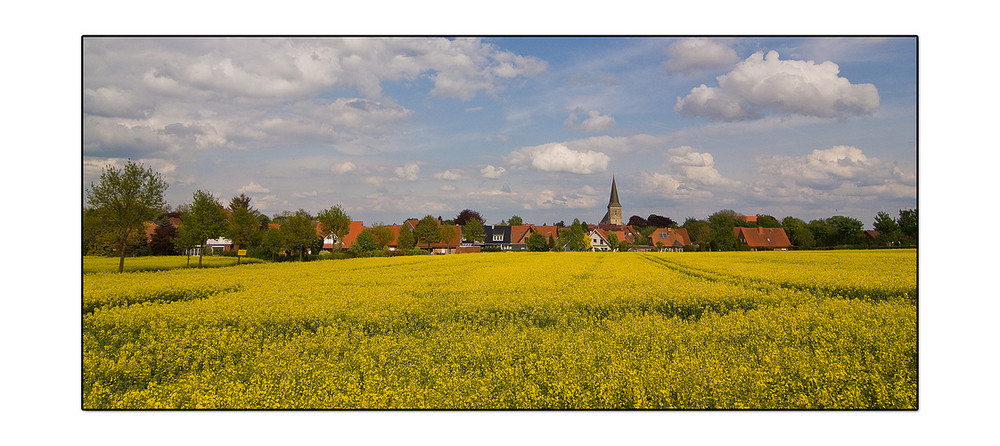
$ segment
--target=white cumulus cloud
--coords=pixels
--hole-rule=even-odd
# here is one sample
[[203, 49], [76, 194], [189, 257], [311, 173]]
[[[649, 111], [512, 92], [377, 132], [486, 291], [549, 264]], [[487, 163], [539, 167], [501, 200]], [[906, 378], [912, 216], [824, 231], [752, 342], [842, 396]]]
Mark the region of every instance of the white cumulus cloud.
[[735, 50], [722, 44], [707, 39], [688, 39], [673, 43], [667, 49], [667, 53], [672, 57], [667, 61], [663, 63], [664, 68], [670, 73], [691, 73], [702, 70], [722, 69], [730, 67], [739, 60]]
[[250, 183], [244, 186], [237, 190], [237, 193], [246, 194], [265, 194], [270, 192], [271, 190], [254, 182], [250, 182]]
[[766, 56], [761, 52], [756, 53], [740, 63], [730, 72], [717, 78], [719, 87], [709, 87], [703, 84], [691, 90], [690, 94], [683, 98], [678, 98], [674, 110], [682, 115], [706, 117], [723, 120], [734, 120], [760, 118], [767, 113], [792, 114], [830, 118], [845, 118], [849, 116], [869, 114], [879, 107], [879, 93], [873, 84], [852, 84], [848, 79], [839, 76], [839, 65], [829, 61], [818, 64], [812, 61], [780, 60], [777, 51], [769, 51]]
[[615, 121], [613, 117], [609, 115], [602, 115], [596, 110], [592, 110], [588, 112], [588, 118], [578, 124], [579, 119], [576, 111], [570, 114], [564, 122], [564, 126], [569, 129], [580, 130], [588, 132], [597, 132], [607, 130], [615, 125]]
[[439, 173], [434, 174], [435, 178], [444, 180], [453, 181], [458, 180], [466, 178], [459, 173], [450, 170], [446, 170]]
[[404, 166], [394, 168], [394, 172], [397, 177], [409, 181], [417, 181], [420, 168], [417, 163], [409, 163]]
[[688, 146], [682, 146], [667, 150], [668, 158], [668, 163], [672, 169], [680, 174], [685, 180], [699, 183], [703, 185], [712, 186], [735, 186], [740, 183], [723, 177], [714, 167], [714, 157], [709, 153], [701, 153]]
[[487, 178], [496, 179], [501, 177], [505, 173], [506, 169], [502, 167], [495, 167], [492, 165], [488, 165], [479, 171], [483, 177]]
[[338, 163], [331, 166], [331, 171], [338, 174], [344, 174], [352, 172], [357, 170], [357, 166], [353, 162], [349, 162]]
[[593, 151], [579, 151], [573, 150], [561, 143], [549, 143], [544, 145], [525, 147], [514, 151], [507, 158], [512, 165], [520, 165], [529, 166], [539, 170], [553, 172], [568, 172], [580, 174], [588, 174], [606, 171], [610, 159], [609, 156], [601, 152]]

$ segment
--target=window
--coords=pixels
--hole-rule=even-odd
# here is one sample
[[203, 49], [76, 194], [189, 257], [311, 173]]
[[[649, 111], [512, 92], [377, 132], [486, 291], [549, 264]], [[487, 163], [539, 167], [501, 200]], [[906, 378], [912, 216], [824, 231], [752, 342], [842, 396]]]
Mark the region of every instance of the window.
[[498, 242], [496, 241], [502, 242], [503, 240], [503, 235], [502, 233], [500, 234], [494, 234], [493, 237], [493, 241]]

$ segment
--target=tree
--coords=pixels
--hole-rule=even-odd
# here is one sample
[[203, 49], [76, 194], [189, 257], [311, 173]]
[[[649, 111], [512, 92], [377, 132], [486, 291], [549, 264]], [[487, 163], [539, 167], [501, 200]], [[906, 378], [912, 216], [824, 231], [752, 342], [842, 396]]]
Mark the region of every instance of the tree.
[[426, 244], [428, 250], [431, 250], [431, 244], [441, 242], [443, 235], [438, 220], [430, 215], [427, 215], [419, 221], [414, 230], [414, 238], [418, 244], [422, 243]]
[[790, 216], [786, 216], [782, 221], [782, 225], [791, 243], [798, 248], [813, 248], [815, 245], [815, 240], [812, 232], [808, 229], [806, 224], [803, 220]]
[[380, 249], [377, 241], [372, 229], [368, 228], [364, 228], [353, 243], [349, 251], [359, 257], [368, 255], [372, 252]]
[[587, 227], [577, 219], [575, 219], [570, 229], [566, 235], [566, 243], [562, 244], [568, 249], [572, 251], [585, 251], [590, 249]]
[[371, 229], [371, 232], [378, 249], [384, 249], [392, 242], [395, 237], [393, 233], [392, 228], [380, 222], [376, 222]]
[[204, 250], [208, 239], [212, 239], [222, 236], [226, 229], [227, 216], [222, 206], [212, 194], [198, 189], [193, 195], [193, 201], [187, 215], [188, 221], [183, 221], [181, 232], [189, 231], [192, 239], [197, 240], [202, 249], [201, 255], [197, 267], [202, 268], [202, 257], [206, 254]]
[[235, 249], [245, 249], [255, 242], [259, 238], [260, 224], [258, 218], [259, 212], [250, 206], [250, 198], [241, 193], [239, 196], [234, 196], [230, 202], [225, 234], [232, 242]]
[[397, 240], [397, 249], [405, 252], [411, 249], [415, 246], [415, 238], [413, 232], [409, 229], [407, 225], [402, 225], [399, 230], [399, 234]]
[[659, 228], [675, 227], [676, 223], [672, 219], [654, 214], [650, 214], [647, 218], [648, 226], [651, 226]]
[[173, 255], [176, 251], [173, 244], [173, 240], [177, 235], [177, 229], [170, 223], [169, 219], [158, 221], [150, 240], [150, 248], [154, 255]]
[[533, 232], [528, 238], [526, 244], [526, 250], [534, 252], [546, 252], [549, 248], [545, 236], [537, 232]]
[[784, 226], [776, 218], [770, 215], [762, 214], [757, 214], [757, 226], [764, 228], [781, 228]]
[[811, 220], [806, 226], [813, 236], [816, 246], [830, 246], [835, 244], [832, 240], [834, 230], [825, 219], [818, 219], [814, 220]]
[[648, 220], [636, 215], [632, 215], [626, 224], [636, 227], [644, 227], [649, 226]]
[[707, 221], [697, 219], [693, 217], [688, 217], [682, 226], [687, 230], [693, 244], [697, 245], [702, 249], [708, 246], [709, 241], [711, 237], [711, 228]]
[[302, 209], [300, 209], [291, 216], [287, 218], [280, 228], [283, 242], [289, 249], [298, 250], [300, 255], [299, 261], [303, 261], [305, 250], [313, 245], [318, 236], [312, 223], [312, 218], [310, 214]]
[[899, 217], [897, 222], [903, 235], [916, 239], [918, 235], [918, 225], [917, 210], [915, 209], [899, 210]]
[[523, 221], [521, 217], [514, 215], [509, 219], [507, 223], [512, 226], [517, 225], [523, 225]]
[[269, 255], [272, 261], [273, 261], [276, 255], [282, 252], [285, 248], [284, 241], [280, 229], [268, 229], [263, 232], [260, 243], [260, 248], [264, 254]]
[[187, 257], [187, 266], [190, 267], [190, 261], [191, 249], [196, 246], [200, 241], [198, 234], [194, 231], [190, 230], [190, 224], [191, 218], [189, 217], [190, 211], [189, 207], [180, 214], [181, 223], [178, 229], [178, 235], [171, 241], [177, 251], [185, 253]]
[[125, 248], [130, 237], [144, 231], [144, 222], [151, 220], [158, 214], [164, 205], [163, 194], [168, 186], [157, 171], [145, 168], [140, 164], [129, 160], [121, 170], [109, 165], [103, 171], [96, 185], [92, 183], [87, 198], [88, 204], [96, 210], [100, 224], [106, 227], [114, 244], [119, 247], [119, 273], [124, 271]]
[[852, 245], [862, 243], [864, 236], [863, 229], [864, 225], [861, 221], [851, 217], [839, 216], [835, 216], [828, 219], [828, 223], [833, 229], [833, 244], [840, 245]]
[[454, 222], [456, 225], [465, 226], [469, 223], [470, 220], [476, 220], [480, 225], [480, 227], [485, 224], [485, 219], [481, 216], [479, 212], [468, 209], [464, 209], [455, 217]]
[[873, 228], [880, 233], [876, 238], [877, 242], [885, 246], [890, 246], [898, 243], [901, 237], [902, 233], [897, 222], [887, 213], [883, 211], [879, 211], [875, 217]]
[[710, 232], [709, 243], [714, 250], [725, 251], [734, 251], [742, 249], [742, 245], [732, 229], [736, 226], [738, 214], [734, 211], [728, 209], [719, 211], [709, 216], [709, 226]]
[[268, 230], [271, 220], [266, 214], [260, 213], [257, 217], [259, 224], [259, 229], [262, 231]]
[[482, 224], [474, 218], [470, 218], [462, 228], [463, 232], [463, 239], [474, 242], [483, 242], [485, 239], [485, 232]]
[[619, 241], [617, 235], [613, 232], [609, 232], [608, 239], [607, 239], [609, 247], [610, 247], [611, 251], [614, 251], [618, 249], [619, 245]]
[[328, 209], [321, 211], [317, 216], [324, 237], [333, 235], [336, 238], [339, 249], [343, 246], [342, 240], [348, 233], [350, 229], [351, 219], [338, 204]]

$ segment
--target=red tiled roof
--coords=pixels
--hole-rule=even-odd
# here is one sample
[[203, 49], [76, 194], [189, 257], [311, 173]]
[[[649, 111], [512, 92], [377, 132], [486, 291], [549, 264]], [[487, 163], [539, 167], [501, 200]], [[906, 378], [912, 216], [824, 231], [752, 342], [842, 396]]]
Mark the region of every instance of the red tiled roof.
[[[365, 228], [362, 221], [351, 221], [349, 227], [349, 231], [344, 237], [342, 243], [342, 247], [347, 250], [351, 245], [357, 238], [361, 232]], [[322, 230], [322, 224], [318, 223], [316, 227], [317, 235], [323, 236], [324, 232]], [[333, 249], [337, 244], [324, 243], [323, 248], [326, 249]]]
[[649, 235], [649, 244], [655, 246], [660, 242], [666, 247], [671, 247], [673, 248], [691, 245], [691, 241], [686, 228], [658, 228]]
[[739, 216], [735, 217], [735, 218], [743, 220], [743, 221], [756, 223], [757, 221], [757, 216], [755, 215], [753, 216]]
[[538, 233], [542, 235], [547, 239], [551, 236], [554, 240], [558, 238], [558, 226], [552, 225], [544, 225], [546, 226], [538, 225], [531, 225], [533, 230]]
[[533, 230], [533, 225], [527, 224], [529, 225], [511, 225], [511, 239], [512, 243], [526, 243], [528, 237]]
[[771, 249], [790, 248], [793, 247], [785, 232], [782, 228], [756, 228], [734, 227], [734, 234], [744, 243], [752, 248], [767, 248]]

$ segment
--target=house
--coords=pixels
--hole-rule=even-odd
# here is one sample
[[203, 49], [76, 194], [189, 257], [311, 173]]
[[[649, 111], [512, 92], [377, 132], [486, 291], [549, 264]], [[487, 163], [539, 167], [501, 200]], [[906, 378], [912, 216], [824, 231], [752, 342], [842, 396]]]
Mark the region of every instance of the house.
[[648, 244], [654, 247], [658, 252], [682, 252], [684, 247], [692, 244], [686, 228], [659, 228], [652, 232], [647, 239]]
[[[638, 251], [650, 251], [646, 245], [637, 244], [636, 241], [640, 239], [640, 234], [631, 226], [614, 226], [602, 225], [591, 230], [588, 235], [590, 238], [591, 251], [597, 252], [602, 251], [612, 251], [609, 241], [613, 233], [618, 242], [626, 242], [632, 245], [633, 250]], [[617, 247], [613, 250], [617, 251]]]
[[[349, 227], [348, 233], [344, 235], [342, 243], [342, 249], [349, 249], [353, 243], [365, 228], [362, 221], [351, 221]], [[337, 237], [334, 235], [325, 235], [323, 243], [323, 249], [335, 249], [338, 245]], [[323, 236], [324, 233], [321, 222], [316, 225], [317, 235]]]
[[228, 252], [232, 250], [233, 246], [232, 241], [228, 239], [223, 237], [219, 237], [219, 238], [207, 240], [205, 244], [205, 248], [209, 255], [215, 255], [221, 252]]
[[[483, 227], [485, 234], [484, 242], [482, 244], [482, 248], [492, 248], [502, 250], [524, 249], [526, 245], [522, 243], [516, 249], [514, 239], [514, 227], [507, 225], [484, 225]], [[521, 225], [519, 237], [523, 237], [525, 232], [530, 229], [524, 227], [528, 225]]]
[[780, 250], [782, 251], [791, 249], [792, 245], [787, 236], [783, 228], [766, 228], [758, 227], [754, 228], [738, 227], [734, 227], [734, 233], [741, 242], [755, 251], [764, 250]]
[[736, 216], [735, 219], [743, 221], [747, 223], [752, 223], [756, 224], [757, 222], [757, 216], [755, 215], [753, 216]]

